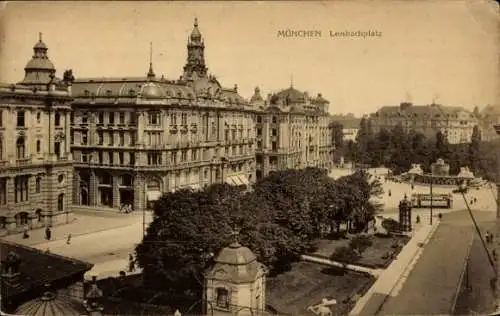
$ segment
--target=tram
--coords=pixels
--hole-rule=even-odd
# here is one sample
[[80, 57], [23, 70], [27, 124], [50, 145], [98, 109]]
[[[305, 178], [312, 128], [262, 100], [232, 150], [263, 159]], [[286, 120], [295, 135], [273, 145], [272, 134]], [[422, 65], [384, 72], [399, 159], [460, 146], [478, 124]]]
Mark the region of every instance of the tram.
[[451, 194], [433, 194], [431, 197], [431, 194], [417, 193], [412, 195], [412, 208], [430, 208], [432, 201], [432, 208], [445, 208], [450, 209], [453, 205], [453, 198]]

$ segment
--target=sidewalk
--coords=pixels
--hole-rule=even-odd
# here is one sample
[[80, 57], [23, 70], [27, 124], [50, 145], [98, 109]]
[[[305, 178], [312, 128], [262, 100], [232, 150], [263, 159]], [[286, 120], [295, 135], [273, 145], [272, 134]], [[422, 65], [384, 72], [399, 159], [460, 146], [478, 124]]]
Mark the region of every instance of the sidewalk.
[[412, 238], [398, 255], [396, 259], [390, 264], [388, 268], [382, 271], [374, 284], [366, 294], [358, 300], [355, 306], [351, 311], [349, 315], [374, 315], [383, 304], [387, 296], [391, 296], [397, 295], [404, 282], [416, 263], [423, 250], [423, 246], [429, 241], [441, 222], [437, 218], [433, 225], [424, 225], [420, 224], [415, 228], [416, 230]]
[[68, 224], [55, 226], [51, 228], [52, 233], [52, 237], [50, 241], [45, 240], [45, 229], [43, 228], [36, 229], [29, 231], [30, 238], [26, 239], [23, 239], [22, 233], [4, 236], [2, 239], [8, 241], [24, 245], [31, 246], [38, 245], [59, 240], [65, 240], [70, 233], [74, 237], [127, 226], [142, 222], [142, 216], [137, 216], [130, 214], [123, 214], [123, 217], [110, 217], [95, 215], [86, 215], [77, 213], [75, 216], [75, 221]]

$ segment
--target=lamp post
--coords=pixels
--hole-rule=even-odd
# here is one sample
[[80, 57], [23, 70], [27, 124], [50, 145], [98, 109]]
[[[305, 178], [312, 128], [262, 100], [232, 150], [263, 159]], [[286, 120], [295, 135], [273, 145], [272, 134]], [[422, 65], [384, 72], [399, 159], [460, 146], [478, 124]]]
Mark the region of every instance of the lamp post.
[[[500, 244], [498, 240], [500, 233], [500, 153], [497, 153], [497, 164], [498, 164], [497, 168], [496, 183], [497, 190], [496, 205], [496, 239], [495, 237], [496, 242], [494, 245], [494, 250], [498, 255], [500, 252]], [[500, 270], [500, 265], [497, 259], [495, 259], [496, 267], [496, 275], [494, 279], [496, 284], [495, 285], [495, 291], [494, 295], [495, 301], [495, 308], [497, 311], [500, 306], [500, 302], [498, 300], [498, 295], [500, 292], [500, 282], [498, 282], [498, 277]], [[500, 124], [494, 124], [493, 127], [498, 136], [500, 134]]]
[[431, 226], [433, 223], [433, 178], [432, 167], [431, 165], [430, 183], [430, 220], [429, 222]]

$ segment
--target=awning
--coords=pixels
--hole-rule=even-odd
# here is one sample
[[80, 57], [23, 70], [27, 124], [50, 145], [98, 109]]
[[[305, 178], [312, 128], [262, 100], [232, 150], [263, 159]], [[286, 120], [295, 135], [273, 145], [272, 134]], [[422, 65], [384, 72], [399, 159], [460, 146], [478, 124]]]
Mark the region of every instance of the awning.
[[239, 175], [234, 175], [236, 176], [232, 176], [232, 178], [236, 186], [239, 186], [244, 184], [238, 176]]
[[248, 186], [249, 183], [248, 178], [246, 175], [240, 174], [242, 175], [239, 175], [237, 176], [242, 184]]
[[232, 177], [228, 177], [225, 179], [225, 183], [229, 184], [230, 185], [234, 185], [234, 182], [232, 181]]
[[159, 199], [162, 195], [162, 192], [160, 191], [148, 191], [147, 194], [147, 200], [150, 201], [155, 201]]
[[189, 185], [188, 186], [188, 187], [195, 191], [199, 190], [200, 188], [199, 184], [191, 184]]

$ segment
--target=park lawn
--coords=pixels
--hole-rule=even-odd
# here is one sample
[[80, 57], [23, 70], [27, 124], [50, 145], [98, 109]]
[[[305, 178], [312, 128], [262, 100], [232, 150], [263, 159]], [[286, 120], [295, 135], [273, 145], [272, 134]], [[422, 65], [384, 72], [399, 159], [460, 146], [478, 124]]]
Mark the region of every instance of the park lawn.
[[[351, 262], [354, 264], [365, 266], [372, 268], [385, 268], [401, 250], [401, 246], [399, 249], [392, 248], [392, 245], [396, 242], [402, 246], [406, 245], [410, 238], [405, 236], [377, 236], [375, 235], [371, 237], [372, 245], [363, 252], [362, 257], [355, 262]], [[349, 246], [349, 239], [337, 239], [333, 240], [329, 239], [321, 239], [317, 245], [317, 250], [311, 255], [325, 258], [329, 258], [333, 253], [337, 247], [345, 246]], [[394, 253], [394, 257], [383, 258], [387, 252]]]
[[277, 311], [281, 315], [285, 314], [294, 315], [314, 315], [306, 310], [309, 306], [318, 304], [324, 298], [337, 300], [337, 305], [330, 306], [334, 315], [346, 315], [354, 306], [356, 294], [363, 295], [374, 282], [374, 278], [366, 274], [348, 271], [338, 268], [334, 268], [319, 264], [301, 261], [293, 264], [291, 270], [267, 279], [267, 304]]

